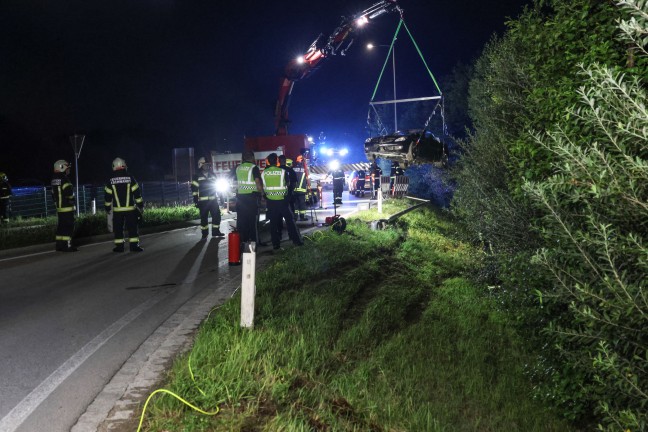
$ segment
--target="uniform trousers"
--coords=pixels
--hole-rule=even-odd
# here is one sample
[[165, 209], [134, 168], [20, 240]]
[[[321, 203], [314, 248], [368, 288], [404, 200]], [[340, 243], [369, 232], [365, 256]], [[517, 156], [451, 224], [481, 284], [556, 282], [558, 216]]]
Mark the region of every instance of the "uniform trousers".
[[207, 200], [203, 201], [198, 201], [198, 209], [199, 209], [201, 229], [203, 236], [206, 236], [209, 229], [209, 220], [210, 214], [212, 223], [214, 226], [212, 232], [213, 234], [220, 225], [221, 221], [221, 214], [220, 209], [218, 204], [218, 200]]
[[257, 221], [258, 215], [258, 195], [254, 193], [252, 194], [238, 194], [236, 203], [237, 221], [237, 230], [239, 233], [241, 242], [249, 242], [253, 241], [258, 243]]
[[270, 213], [271, 233], [272, 244], [274, 248], [279, 248], [281, 239], [279, 234], [284, 220], [285, 222], [289, 237], [293, 242], [295, 244], [303, 244], [295, 223], [293, 215], [290, 210], [288, 200], [274, 200], [268, 199], [267, 202], [268, 209]]
[[114, 241], [117, 245], [125, 243], [124, 230], [124, 226], [129, 234], [128, 242], [138, 244], [139, 242], [138, 226], [139, 210], [130, 210], [128, 211], [113, 211], [113, 219]]

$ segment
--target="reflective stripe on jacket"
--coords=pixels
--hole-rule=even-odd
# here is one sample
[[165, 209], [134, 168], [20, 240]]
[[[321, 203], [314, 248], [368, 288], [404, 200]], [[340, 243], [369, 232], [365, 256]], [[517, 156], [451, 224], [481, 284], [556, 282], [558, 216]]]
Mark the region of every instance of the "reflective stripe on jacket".
[[191, 184], [191, 188], [194, 201], [202, 201], [213, 200], [217, 198], [215, 187], [216, 178], [211, 172], [207, 171], [206, 172], [201, 170], [201, 172], [197, 174]]
[[53, 200], [58, 213], [67, 212], [71, 212], [75, 210], [75, 198], [73, 186], [66, 174], [62, 173], [55, 173], [51, 183], [52, 188], [51, 191]]
[[283, 200], [287, 194], [288, 190], [288, 186], [286, 180], [286, 171], [276, 166], [272, 166], [265, 169], [262, 174], [262, 179], [267, 199], [272, 200]]
[[256, 184], [253, 175], [253, 170], [256, 165], [252, 163], [248, 162], [244, 162], [236, 167], [237, 189], [238, 194], [251, 194], [257, 191]]
[[139, 185], [135, 179], [130, 175], [122, 171], [116, 171], [109, 180], [104, 190], [105, 194], [105, 205], [107, 212], [111, 209], [116, 212], [131, 211], [136, 209], [136, 207], [143, 208], [143, 200]]

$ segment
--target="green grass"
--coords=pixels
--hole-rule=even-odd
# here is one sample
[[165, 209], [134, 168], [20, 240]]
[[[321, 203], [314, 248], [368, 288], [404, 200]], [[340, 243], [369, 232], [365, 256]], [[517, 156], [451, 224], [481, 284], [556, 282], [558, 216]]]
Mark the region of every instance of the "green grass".
[[[0, 250], [47, 243], [54, 241], [57, 222], [56, 215], [45, 218], [19, 218], [11, 220], [0, 228]], [[146, 208], [144, 219], [140, 223], [140, 228], [162, 226], [199, 218], [198, 211], [194, 206], [181, 206], [178, 207]], [[94, 215], [84, 214], [75, 220], [75, 229], [73, 238], [77, 239], [87, 237], [104, 234], [108, 234], [105, 212], [99, 212]]]
[[[426, 208], [405, 215], [396, 228], [372, 232], [364, 221], [352, 220], [343, 236], [327, 231], [313, 235], [307, 247], [288, 250], [268, 268], [258, 273], [255, 326], [254, 331], [239, 328], [239, 296], [212, 312], [199, 331], [192, 351], [175, 362], [165, 388], [207, 411], [221, 408], [216, 416], [201, 415], [169, 395], [154, 397], [145, 414], [144, 430], [161, 431], [567, 431], [571, 428], [530, 398], [530, 385], [523, 374], [524, 364], [532, 359], [532, 351], [515, 332], [508, 316], [499, 311], [484, 289], [465, 278], [478, 258], [478, 251], [448, 236], [454, 225]], [[399, 209], [397, 204], [390, 204], [392, 213]]]

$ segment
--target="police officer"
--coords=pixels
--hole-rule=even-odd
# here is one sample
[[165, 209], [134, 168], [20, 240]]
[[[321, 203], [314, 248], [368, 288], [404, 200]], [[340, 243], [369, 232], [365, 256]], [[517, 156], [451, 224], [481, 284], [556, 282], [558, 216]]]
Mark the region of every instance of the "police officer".
[[10, 198], [12, 194], [12, 189], [7, 177], [4, 172], [0, 172], [0, 223], [8, 223], [7, 212], [8, 206], [9, 208]]
[[285, 219], [285, 222], [289, 237], [295, 245], [299, 246], [304, 245], [296, 226], [292, 213], [290, 212], [288, 198], [288, 186], [290, 182], [288, 171], [276, 165], [278, 158], [276, 153], [272, 153], [268, 156], [269, 166], [262, 172], [262, 178], [264, 189], [266, 194], [268, 209], [270, 213], [271, 233], [271, 237], [274, 250], [280, 250], [280, 244], [279, 229]]
[[310, 186], [310, 181], [304, 164], [303, 155], [297, 155], [296, 162], [293, 166], [293, 169], [296, 175], [296, 183], [294, 188], [295, 206], [294, 211], [296, 221], [298, 219], [302, 221], [307, 220], [306, 213], [306, 196]]
[[209, 218], [211, 214], [212, 228], [212, 236], [217, 237], [222, 237], [225, 235], [219, 229], [221, 221], [221, 214], [216, 187], [216, 176], [210, 171], [211, 165], [207, 163], [205, 158], [201, 157], [198, 161], [198, 173], [195, 175], [191, 185], [193, 200], [195, 205], [199, 210], [201, 223], [201, 239], [207, 239], [209, 232]]
[[142, 252], [143, 250], [139, 244], [138, 223], [143, 214], [143, 207], [144, 205], [140, 187], [134, 177], [127, 173], [127, 166], [125, 160], [118, 157], [113, 160], [112, 164], [113, 174], [107, 183], [104, 190], [105, 194], [105, 209], [107, 213], [113, 211], [114, 243], [115, 243], [114, 252], [123, 252], [126, 240], [124, 236], [124, 226], [125, 226], [129, 236], [128, 240], [130, 252]]
[[236, 167], [237, 193], [236, 207], [237, 217], [237, 229], [240, 235], [241, 243], [253, 241], [258, 243], [257, 220], [259, 204], [258, 202], [264, 195], [264, 191], [262, 183], [260, 170], [256, 164], [256, 159], [253, 151], [249, 150], [245, 150], [242, 155], [242, 163]]
[[381, 182], [382, 170], [378, 164], [376, 160], [374, 160], [370, 168], [370, 172], [372, 181], [373, 192], [372, 193], [372, 199], [376, 199], [380, 190], [381, 186]]
[[75, 212], [75, 198], [73, 186], [69, 178], [70, 170], [70, 163], [64, 160], [59, 160], [54, 163], [53, 169], [54, 173], [51, 182], [51, 190], [52, 196], [57, 212], [57, 218], [58, 220], [55, 239], [55, 247], [56, 251], [65, 252], [74, 252], [78, 250], [70, 244], [71, 242], [74, 228]]

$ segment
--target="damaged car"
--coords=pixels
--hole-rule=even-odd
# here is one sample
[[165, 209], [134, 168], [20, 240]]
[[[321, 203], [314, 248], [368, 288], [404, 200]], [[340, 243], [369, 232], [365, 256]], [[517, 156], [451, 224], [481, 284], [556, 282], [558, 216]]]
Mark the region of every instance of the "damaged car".
[[380, 158], [397, 162], [405, 167], [414, 164], [423, 164], [430, 163], [445, 167], [448, 162], [448, 148], [446, 144], [429, 130], [419, 129], [400, 131], [393, 134], [374, 137], [369, 138], [365, 141], [364, 148], [367, 159], [370, 161]]

